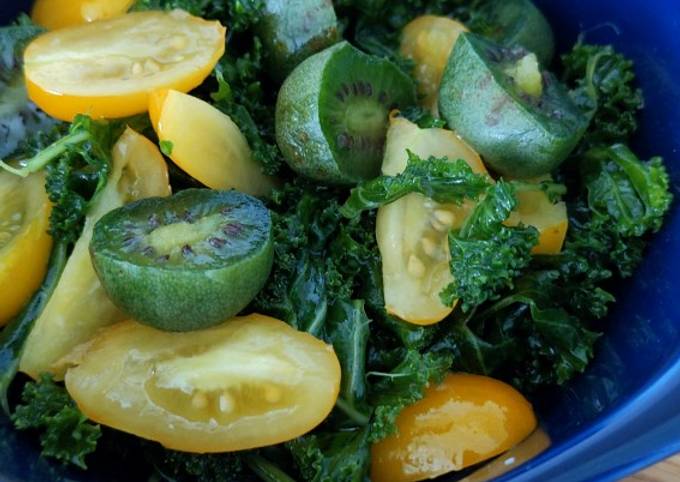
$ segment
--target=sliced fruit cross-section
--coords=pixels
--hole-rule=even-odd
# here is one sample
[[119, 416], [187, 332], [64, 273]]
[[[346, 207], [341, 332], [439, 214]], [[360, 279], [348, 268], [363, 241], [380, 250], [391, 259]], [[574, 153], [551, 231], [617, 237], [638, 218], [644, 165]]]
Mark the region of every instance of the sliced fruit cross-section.
[[213, 189], [234, 189], [256, 196], [267, 196], [275, 185], [273, 179], [263, 174], [262, 167], [253, 157], [246, 139], [232, 119], [201, 99], [173, 90], [160, 90], [151, 95], [149, 110], [153, 125], [161, 142], [167, 143], [169, 156], [180, 168], [205, 185]]
[[75, 346], [88, 340], [101, 328], [124, 319], [123, 315], [107, 297], [94, 271], [88, 249], [95, 223], [107, 212], [131, 201], [152, 196], [165, 196], [170, 194], [167, 167], [162, 156], [154, 144], [129, 128], [121, 137], [113, 148], [113, 168], [106, 187], [98, 196], [87, 216], [82, 235], [75, 245], [58, 285], [27, 340], [25, 350], [21, 360], [20, 370], [36, 378], [42, 373], [49, 372], [60, 378], [64, 373], [64, 367], [59, 363]]
[[224, 52], [226, 29], [217, 22], [206, 21], [179, 10], [168, 12], [135, 12], [104, 21], [52, 31], [37, 38], [28, 46], [24, 54], [25, 76], [29, 97], [48, 114], [69, 122], [78, 114], [85, 114], [95, 118], [119, 118], [146, 112], [150, 93], [159, 89], [170, 88], [186, 92], [200, 85], [210, 73]]
[[335, 405], [340, 385], [340, 365], [332, 347], [306, 333], [298, 332], [284, 322], [253, 313], [246, 317], [232, 319], [214, 328], [187, 333], [164, 332], [133, 322], [126, 322], [109, 328], [93, 341], [75, 352], [72, 361], [76, 366], [68, 371], [66, 378], [67, 389], [85, 415], [96, 422], [158, 442], [171, 449], [200, 453], [233, 451], [277, 444], [294, 438], [311, 430], [325, 419]]
[[298, 66], [283, 84], [278, 96], [276, 112], [276, 132], [277, 142], [286, 160], [293, 170], [312, 179], [333, 184], [351, 184], [376, 177], [380, 171], [390, 110], [397, 107], [403, 108], [415, 103], [415, 88], [410, 78], [389, 61], [363, 53], [346, 42], [342, 42], [310, 57]]
[[270, 213], [262, 202], [248, 195], [234, 191], [213, 191], [205, 189], [188, 189], [170, 198], [154, 198], [142, 200], [111, 212], [96, 224], [90, 248], [93, 262], [98, 275], [111, 299], [130, 316], [139, 321], [161, 329], [173, 331], [189, 331], [213, 326], [235, 315], [249, 304], [266, 282], [273, 263], [272, 225]]
[[[377, 240], [382, 258], [385, 304], [388, 312], [414, 324], [425, 325], [437, 323], [450, 314], [453, 308], [442, 304], [439, 293], [452, 282], [449, 264], [448, 231], [463, 224], [473, 205], [470, 201], [460, 206], [439, 204], [419, 194], [411, 194], [378, 210], [377, 221]], [[448, 157], [451, 161], [464, 159], [476, 173], [486, 173], [486, 169], [478, 155], [459, 138], [454, 132], [442, 129], [422, 129], [402, 117], [393, 117], [387, 136], [386, 150], [382, 170], [385, 175], [396, 175], [405, 170], [408, 158], [407, 149], [424, 159], [431, 157]]]

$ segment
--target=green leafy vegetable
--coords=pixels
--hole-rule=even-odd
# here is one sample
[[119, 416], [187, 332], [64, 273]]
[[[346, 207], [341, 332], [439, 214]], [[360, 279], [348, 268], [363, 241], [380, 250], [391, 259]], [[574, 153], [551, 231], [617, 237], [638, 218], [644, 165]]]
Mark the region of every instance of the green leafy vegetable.
[[335, 433], [318, 433], [306, 435], [292, 441], [287, 444], [296, 462], [301, 469], [304, 480], [312, 482], [365, 482], [370, 466], [370, 447], [368, 441], [368, 432], [366, 428]]
[[50, 375], [43, 375], [38, 382], [30, 382], [25, 385], [22, 394], [22, 404], [17, 407], [11, 419], [18, 430], [37, 429], [43, 431], [41, 435], [42, 452], [44, 456], [55, 458], [65, 463], [70, 463], [86, 470], [85, 457], [96, 449], [97, 441], [101, 435], [100, 426], [89, 423], [86, 418], [79, 410], [64, 388], [55, 384]]
[[531, 261], [531, 251], [538, 241], [538, 231], [532, 227], [508, 227], [503, 224], [517, 205], [512, 184], [500, 181], [488, 191], [485, 198], [479, 202], [460, 230], [451, 232], [449, 236], [449, 243], [451, 254], [451, 270], [454, 280], [441, 294], [442, 302], [450, 306], [458, 299], [462, 301], [462, 308], [465, 312], [489, 300], [498, 298], [500, 290], [513, 288], [513, 281]]
[[193, 454], [168, 450], [156, 445], [146, 448], [147, 456], [156, 469], [165, 480], [180, 482], [192, 482], [198, 480], [213, 482], [241, 482], [244, 478], [244, 464], [241, 456], [235, 453], [215, 454]]
[[332, 344], [340, 361], [342, 372], [341, 389], [338, 402], [339, 408], [361, 425], [365, 425], [369, 419], [366, 414], [367, 410], [365, 403], [367, 392], [365, 373], [370, 320], [364, 311], [364, 302], [359, 300], [351, 301], [340, 300], [333, 305], [326, 321], [326, 334], [324, 338]]
[[573, 86], [572, 97], [581, 108], [592, 116], [591, 125], [583, 139], [585, 145], [610, 144], [617, 142], [626, 142], [638, 128], [637, 115], [644, 103], [641, 90], [635, 86], [636, 77], [633, 68], [633, 62], [609, 46], [591, 45], [578, 42], [571, 51], [562, 57], [564, 68], [564, 81]]
[[422, 194], [438, 202], [460, 204], [466, 199], [475, 200], [486, 191], [489, 185], [489, 181], [487, 176], [474, 173], [467, 163], [462, 158], [452, 162], [447, 158], [437, 158], [431, 157], [424, 160], [409, 151], [409, 157], [406, 169], [396, 176], [384, 176], [362, 183], [359, 187], [352, 189], [350, 197], [341, 209], [341, 213], [348, 218], [354, 218], [360, 215], [364, 210], [371, 210], [393, 202], [411, 193], [417, 193]]
[[663, 217], [668, 210], [672, 199], [669, 189], [669, 178], [662, 159], [656, 157], [647, 162], [641, 162], [628, 147], [618, 144], [607, 148], [602, 147], [593, 149], [586, 154], [582, 167], [587, 185], [589, 207], [597, 218], [611, 218], [617, 221], [615, 228], [618, 233], [624, 236], [641, 236], [648, 232], [657, 232], [663, 224]]
[[386, 373], [368, 373], [374, 377], [378, 377], [378, 381], [371, 386], [369, 400], [375, 408], [371, 421], [369, 438], [373, 443], [393, 434], [397, 431], [395, 423], [398, 416], [404, 408], [422, 398], [423, 392], [429, 383], [440, 383], [446, 374], [453, 361], [451, 355], [442, 352], [438, 353], [420, 353], [414, 350], [408, 350], [404, 354], [399, 364], [392, 370]]

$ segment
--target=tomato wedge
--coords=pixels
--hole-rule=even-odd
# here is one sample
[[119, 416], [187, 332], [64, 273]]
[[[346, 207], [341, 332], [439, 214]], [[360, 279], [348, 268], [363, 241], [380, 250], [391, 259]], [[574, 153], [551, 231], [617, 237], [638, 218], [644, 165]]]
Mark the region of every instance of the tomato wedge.
[[95, 118], [119, 118], [146, 112], [150, 93], [159, 89], [170, 88], [186, 92], [200, 85], [210, 73], [224, 52], [226, 29], [218, 22], [207, 21], [180, 10], [169, 11], [135, 12], [99, 22], [52, 31], [37, 38], [27, 48], [24, 55], [24, 68], [28, 94], [32, 101], [49, 114], [62, 120], [71, 121], [79, 112]]
[[[411, 194], [378, 210], [376, 236], [382, 259], [383, 282], [386, 309], [389, 313], [413, 324], [428, 325], [441, 321], [452, 312], [453, 308], [443, 304], [438, 294], [453, 281], [450, 271], [450, 252], [448, 246], [448, 230], [461, 226], [474, 205], [470, 200], [461, 206], [439, 204], [419, 194]], [[408, 158], [407, 149], [425, 159], [429, 157], [447, 157], [452, 160], [464, 159], [475, 173], [487, 173], [479, 156], [453, 132], [445, 129], [422, 129], [405, 118], [393, 116], [388, 131], [382, 171], [385, 175], [396, 175], [405, 170]]]
[[530, 403], [514, 388], [500, 381], [485, 376], [458, 373], [450, 375], [439, 385], [428, 388], [423, 399], [404, 409], [397, 419], [398, 433], [374, 445], [372, 449], [372, 461], [371, 478], [372, 482], [410, 482], [422, 480], [465, 468], [495, 456], [511, 448], [527, 437], [537, 427], [537, 421]]
[[51, 206], [44, 188], [45, 179], [43, 174], [35, 174], [25, 179], [3, 171], [0, 175], [0, 327], [7, 323], [18, 313], [42, 282], [46, 271], [53, 239], [47, 234]]
[[75, 246], [57, 286], [44, 310], [37, 320], [27, 340], [20, 364], [20, 370], [35, 378], [47, 371], [60, 380], [65, 372], [65, 367], [59, 363], [76, 346], [90, 339], [102, 327], [124, 320], [125, 316], [108, 298], [95, 272], [90, 258], [89, 247], [95, 223], [106, 213], [125, 204], [139, 199], [170, 194], [167, 167], [163, 158], [157, 147], [143, 136], [128, 128], [114, 146], [112, 171], [106, 186], [91, 207], [85, 222], [83, 233]]
[[271, 445], [286, 441], [306, 433], [323, 421], [333, 408], [339, 391], [340, 365], [332, 347], [306, 333], [299, 332], [283, 322], [259, 314], [230, 320], [219, 326], [205, 330], [183, 333], [164, 332], [135, 322], [126, 322], [109, 328], [94, 340], [74, 353], [75, 366], [66, 373], [66, 388], [85, 415], [96, 422], [158, 442], [171, 449], [200, 453], [233, 451]]
[[110, 18], [123, 14], [134, 4], [134, 0], [36, 0], [31, 13], [31, 18], [37, 24], [49, 30], [57, 29]]

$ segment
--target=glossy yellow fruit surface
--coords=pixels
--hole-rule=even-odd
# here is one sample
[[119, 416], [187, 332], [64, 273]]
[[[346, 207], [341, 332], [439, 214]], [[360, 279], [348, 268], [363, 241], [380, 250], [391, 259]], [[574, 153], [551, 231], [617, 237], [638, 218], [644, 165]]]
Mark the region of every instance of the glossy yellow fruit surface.
[[57, 29], [112, 18], [125, 13], [134, 4], [134, 0], [37, 0], [32, 8], [31, 17], [35, 23], [49, 30]]
[[412, 59], [415, 63], [415, 76], [418, 83], [419, 92], [423, 97], [423, 105], [428, 108], [436, 110], [439, 87], [449, 57], [460, 34], [469, 30], [462, 23], [446, 17], [431, 15], [423, 15], [415, 19], [405, 26], [402, 33], [400, 52], [406, 57]]
[[66, 373], [66, 387], [84, 414], [94, 421], [162, 444], [171, 449], [197, 453], [233, 451], [277, 444], [297, 437], [311, 430], [325, 419], [335, 405], [340, 385], [340, 365], [332, 347], [306, 333], [300, 332], [281, 321], [254, 313], [248, 317], [235, 318], [213, 328], [185, 333], [164, 332], [135, 322], [127, 322], [111, 327], [76, 353], [73, 361], [77, 366]]
[[440, 385], [429, 387], [421, 400], [403, 410], [396, 421], [399, 433], [375, 444], [372, 449], [371, 481], [376, 482], [409, 482], [423, 480], [468, 467], [502, 453], [516, 445], [532, 433], [538, 424], [530, 403], [514, 388], [500, 381], [484, 376], [456, 373], [448, 375]]
[[[452, 309], [441, 302], [439, 294], [453, 280], [449, 269], [450, 253], [448, 246], [448, 231], [460, 226], [474, 205], [469, 201], [460, 206], [439, 204], [419, 194], [411, 194], [378, 210], [376, 238], [382, 259], [383, 280], [386, 309], [389, 313], [414, 324], [427, 325], [439, 322], [451, 313]], [[464, 159], [476, 173], [487, 173], [479, 156], [452, 131], [437, 128], [423, 129], [402, 117], [393, 117], [388, 131], [385, 155], [382, 168], [383, 174], [395, 176], [406, 168], [408, 156], [407, 149], [424, 159], [435, 157], [447, 157], [451, 160]]]
[[51, 205], [45, 190], [45, 178], [43, 174], [34, 174], [26, 178], [21, 178], [3, 170], [0, 174], [0, 328], [18, 314], [41, 284], [45, 275], [52, 245], [52, 239], [48, 233]]
[[256, 196], [267, 196], [274, 186], [273, 180], [262, 173], [262, 167], [253, 157], [249, 146], [245, 137], [231, 118], [201, 99], [173, 90], [156, 91], [152, 96], [149, 109], [153, 125], [161, 142], [167, 143], [170, 158], [182, 169], [194, 178], [212, 189], [226, 190], [233, 189]]
[[106, 213], [129, 202], [148, 197], [170, 195], [167, 167], [164, 160], [154, 143], [129, 128], [117, 142], [113, 150], [113, 168], [107, 184], [94, 203], [86, 219], [82, 235], [76, 243], [59, 282], [52, 296], [28, 337], [20, 365], [20, 370], [36, 379], [43, 372], [52, 373], [58, 379], [62, 378], [65, 370], [61, 359], [70, 353], [74, 347], [88, 340], [101, 328], [124, 319], [125, 315], [119, 311], [108, 298], [93, 268], [89, 251], [89, 246], [95, 224]]
[[152, 11], [131, 13], [108, 20], [51, 31], [35, 39], [26, 49], [24, 55], [24, 67], [28, 96], [44, 111], [61, 120], [70, 121], [78, 114], [85, 114], [95, 118], [119, 118], [146, 112], [149, 102], [149, 96], [154, 90], [170, 88], [186, 92], [200, 85], [211, 72], [225, 50], [226, 29], [218, 22], [204, 20], [179, 10], [168, 12]]

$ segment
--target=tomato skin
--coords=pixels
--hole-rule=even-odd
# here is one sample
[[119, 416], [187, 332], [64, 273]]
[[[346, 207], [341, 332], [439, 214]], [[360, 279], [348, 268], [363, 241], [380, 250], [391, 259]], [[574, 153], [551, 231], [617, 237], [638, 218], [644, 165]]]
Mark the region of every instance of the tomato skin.
[[299, 332], [281, 321], [261, 315], [255, 314], [230, 320], [219, 326], [205, 330], [183, 333], [164, 332], [133, 322], [125, 322], [109, 328], [92, 341], [74, 352], [72, 361], [76, 366], [66, 373], [66, 387], [84, 414], [94, 421], [158, 442], [171, 449], [197, 453], [225, 452], [271, 445], [290, 440], [311, 430], [325, 419], [335, 405], [340, 385], [340, 365], [332, 347], [306, 333]]
[[[45, 179], [43, 174], [35, 174], [25, 179], [21, 179], [7, 172], [1, 172], [0, 177], [0, 194], [6, 186], [15, 185], [8, 195], [16, 198], [2, 201], [10, 203], [18, 197], [24, 196], [23, 204], [25, 221], [18, 232], [5, 244], [0, 247], [0, 328], [17, 315], [32, 295], [40, 287], [46, 272], [52, 244], [52, 238], [48, 233], [51, 205], [44, 188]], [[3, 216], [17, 216], [17, 212], [4, 212], [0, 220], [0, 227], [9, 220]], [[0, 242], [4, 241], [0, 235]]]
[[207, 21], [178, 10], [168, 12], [135, 12], [95, 23], [65, 28], [41, 35], [28, 45], [24, 53], [24, 70], [29, 98], [47, 113], [61, 120], [70, 121], [78, 114], [86, 114], [94, 118], [120, 118], [147, 112], [150, 94], [157, 89], [173, 89], [186, 92], [200, 85], [210, 73], [225, 50], [226, 29], [218, 22]]
[[533, 432], [538, 424], [530, 403], [511, 386], [488, 377], [452, 372], [439, 386], [432, 386], [427, 389], [424, 398], [402, 411], [397, 420], [399, 433], [377, 443], [372, 448], [371, 478], [373, 482], [410, 482], [432, 478], [455, 470], [459, 470], [495, 456], [513, 447]]
[[88, 340], [102, 327], [124, 320], [125, 316], [108, 298], [93, 268], [89, 251], [89, 244], [96, 222], [107, 212], [129, 202], [142, 198], [169, 195], [170, 191], [167, 166], [157, 147], [143, 136], [128, 128], [114, 146], [112, 155], [113, 161], [112, 170], [106, 186], [98, 195], [87, 215], [82, 233], [75, 245], [55, 290], [27, 339], [19, 367], [21, 371], [36, 379], [43, 373], [50, 373], [60, 380], [66, 371], [60, 360], [76, 346]]
[[211, 189], [224, 190], [234, 189], [255, 196], [269, 196], [275, 184], [275, 180], [262, 172], [262, 165], [254, 159], [246, 138], [231, 118], [210, 104], [196, 97], [174, 90], [158, 90], [150, 96], [149, 113], [154, 128], [161, 142], [166, 141], [172, 143], [172, 151], [169, 156], [177, 166]]
[[123, 14], [134, 4], [134, 0], [37, 0], [32, 8], [31, 17], [35, 23], [49, 30], [57, 29], [110, 18]]

